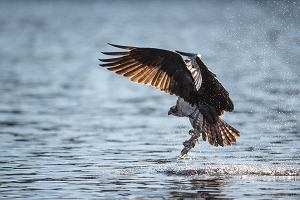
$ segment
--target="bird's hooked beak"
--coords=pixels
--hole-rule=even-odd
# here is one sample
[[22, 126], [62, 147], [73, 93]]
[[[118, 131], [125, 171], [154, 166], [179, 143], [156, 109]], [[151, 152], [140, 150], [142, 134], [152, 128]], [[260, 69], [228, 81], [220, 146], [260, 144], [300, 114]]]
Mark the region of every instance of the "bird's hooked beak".
[[175, 51], [181, 55], [191, 57], [196, 55], [194, 53], [190, 53], [178, 51]]
[[170, 108], [168, 112], [168, 115], [173, 115], [176, 109], [174, 105], [173, 107]]

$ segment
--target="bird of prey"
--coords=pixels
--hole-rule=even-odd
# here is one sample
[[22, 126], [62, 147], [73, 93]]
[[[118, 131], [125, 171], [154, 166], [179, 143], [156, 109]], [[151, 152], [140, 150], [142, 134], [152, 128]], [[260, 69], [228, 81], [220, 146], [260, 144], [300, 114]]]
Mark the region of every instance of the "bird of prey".
[[121, 49], [123, 51], [109, 52], [102, 52], [103, 54], [113, 56], [113, 58], [99, 59], [102, 63], [99, 65], [128, 78], [134, 82], [149, 85], [169, 94], [175, 94], [178, 98], [176, 105], [171, 107], [168, 114], [180, 117], [188, 117], [193, 128], [190, 130], [191, 138], [183, 143], [184, 147], [181, 153], [183, 157], [190, 149], [194, 147], [196, 142], [201, 135], [204, 141], [208, 140], [211, 145], [218, 146], [230, 145], [236, 143], [236, 138], [239, 137], [239, 131], [234, 128], [221, 119], [222, 116], [225, 111], [231, 112], [235, 109], [229, 94], [219, 81], [214, 73], [212, 73], [204, 63], [200, 54], [188, 53], [177, 51], [172, 51], [155, 48], [145, 48], [108, 44], [114, 47]]

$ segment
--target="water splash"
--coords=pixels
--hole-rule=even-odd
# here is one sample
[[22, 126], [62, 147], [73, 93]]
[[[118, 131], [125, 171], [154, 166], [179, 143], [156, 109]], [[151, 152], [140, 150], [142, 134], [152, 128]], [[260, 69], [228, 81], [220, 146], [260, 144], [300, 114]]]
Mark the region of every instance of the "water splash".
[[194, 165], [189, 167], [185, 166], [173, 167], [169, 166], [163, 169], [157, 170], [160, 172], [166, 173], [168, 175], [190, 176], [199, 175], [249, 175], [270, 176], [295, 176], [300, 177], [300, 169], [296, 169], [285, 167], [264, 166], [250, 165], [237, 165], [227, 166], [229, 165], [208, 166], [198, 167]]

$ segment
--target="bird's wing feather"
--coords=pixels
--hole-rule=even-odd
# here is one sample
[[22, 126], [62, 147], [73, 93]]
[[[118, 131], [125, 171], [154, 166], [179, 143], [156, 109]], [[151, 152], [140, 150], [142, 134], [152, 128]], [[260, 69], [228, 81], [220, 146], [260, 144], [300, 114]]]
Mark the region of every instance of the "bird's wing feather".
[[116, 73], [124, 76], [135, 82], [153, 86], [167, 93], [176, 95], [183, 98], [186, 101], [192, 103], [196, 103], [196, 98], [194, 98], [197, 93], [194, 79], [181, 56], [178, 53], [166, 50], [153, 48], [142, 48], [110, 44], [112, 46], [126, 50], [122, 52], [101, 52], [107, 55], [118, 56], [118, 57], [106, 59], [98, 59], [104, 63], [99, 64]]
[[197, 91], [201, 88], [202, 80], [201, 71], [199, 67], [195, 67], [197, 66], [194, 64], [193, 65], [194, 59], [195, 58], [188, 58], [190, 59], [186, 60], [186, 66], [190, 72], [193, 78]]
[[205, 64], [199, 59], [200, 60], [197, 60], [198, 65], [203, 65], [201, 66], [202, 82], [201, 89], [199, 90], [199, 94], [198, 96], [201, 101], [206, 103], [214, 107], [219, 115], [222, 115], [224, 111], [230, 111], [230, 112], [234, 110], [234, 106], [231, 99], [230, 100], [229, 94], [217, 78], [217, 76], [209, 70]]

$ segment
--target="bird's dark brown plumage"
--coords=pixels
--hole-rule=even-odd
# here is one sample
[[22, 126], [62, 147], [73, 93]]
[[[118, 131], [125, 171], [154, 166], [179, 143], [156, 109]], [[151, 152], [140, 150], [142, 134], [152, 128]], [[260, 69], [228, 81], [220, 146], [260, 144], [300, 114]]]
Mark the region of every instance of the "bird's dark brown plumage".
[[203, 63], [201, 59], [197, 58], [196, 61], [200, 68], [202, 76], [202, 82], [201, 87], [198, 93], [198, 97], [200, 101], [210, 105], [214, 107], [219, 115], [222, 115], [224, 111], [228, 111], [231, 112], [234, 110], [234, 106], [231, 99], [230, 100], [229, 94], [217, 78], [215, 74], [210, 71], [207, 66]]
[[[102, 62], [101, 66], [115, 72], [128, 78], [133, 82], [145, 84], [153, 86], [167, 93], [176, 95], [182, 98], [186, 101], [192, 104], [198, 104], [207, 105], [206, 111], [208, 109], [210, 113], [216, 112], [216, 115], [222, 115], [224, 111], [233, 111], [234, 107], [228, 93], [219, 81], [214, 73], [212, 73], [199, 57], [195, 58], [200, 69], [202, 81], [200, 89], [198, 91], [195, 86], [195, 81], [191, 73], [188, 69], [185, 62], [180, 54], [176, 52], [154, 48], [143, 48], [110, 44], [115, 47], [126, 50], [119, 52], [101, 52], [104, 54], [118, 57], [105, 59], [98, 59]], [[208, 120], [211, 122], [216, 122], [213, 120]]]
[[[134, 82], [150, 85], [163, 91], [170, 94], [174, 94], [182, 98], [188, 105], [197, 106], [197, 111], [203, 115], [203, 122], [202, 127], [198, 127], [201, 132], [203, 140], [207, 140], [211, 145], [218, 146], [230, 145], [235, 143], [240, 133], [221, 119], [220, 116], [226, 111], [230, 112], [234, 110], [234, 106], [229, 96], [229, 94], [219, 81], [214, 73], [211, 72], [198, 55], [186, 53], [178, 51], [175, 52], [156, 48], [143, 48], [110, 44], [110, 45], [121, 49], [124, 51], [112, 52], [101, 52], [106, 55], [115, 56], [114, 58], [98, 59], [102, 62], [100, 66], [104, 67], [111, 71], [128, 78]], [[187, 145], [182, 153], [189, 151], [189, 149], [195, 146], [195, 142], [200, 135], [198, 134], [187, 141]], [[182, 56], [187, 56], [188, 60], [184, 60]], [[187, 117], [191, 118], [190, 113]]]
[[196, 103], [196, 98], [197, 92], [194, 83], [194, 81], [181, 56], [177, 53], [171, 51], [153, 48], [141, 48], [115, 45], [111, 44], [112, 46], [127, 50], [123, 52], [102, 52], [103, 54], [110, 55], [119, 56], [119, 57], [107, 59], [98, 59], [104, 63], [100, 64], [100, 65], [116, 73], [124, 76], [128, 78], [133, 82], [145, 84], [153, 86], [167, 93], [179, 96], [189, 102]]

